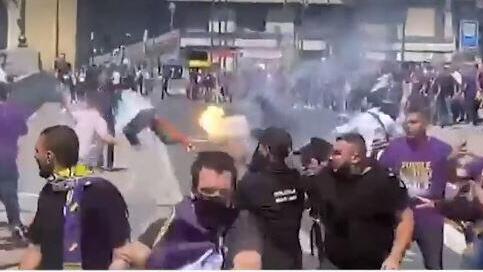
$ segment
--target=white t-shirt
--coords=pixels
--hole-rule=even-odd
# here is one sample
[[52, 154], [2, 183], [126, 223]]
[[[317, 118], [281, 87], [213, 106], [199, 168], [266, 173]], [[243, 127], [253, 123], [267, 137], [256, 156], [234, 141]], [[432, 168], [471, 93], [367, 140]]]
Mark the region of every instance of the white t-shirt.
[[122, 91], [121, 95], [121, 99], [118, 103], [118, 108], [115, 120], [116, 120], [116, 131], [121, 131], [129, 122], [135, 118], [140, 111], [154, 108], [149, 98], [145, 97], [138, 93], [128, 89]]
[[89, 166], [95, 166], [103, 150], [103, 141], [100, 139], [109, 135], [106, 121], [102, 117], [96, 109], [80, 109], [72, 112], [73, 117], [76, 123], [74, 128], [79, 140], [79, 154], [80, 162], [88, 165]]
[[7, 83], [7, 74], [0, 66], [0, 82]]
[[[368, 154], [371, 154], [372, 150], [372, 144], [376, 141], [385, 141], [386, 137], [386, 132], [392, 138], [403, 135], [403, 131], [402, 127], [398, 124], [388, 115], [382, 112], [381, 112], [379, 108], [371, 108], [366, 112], [358, 114], [349, 120], [349, 122], [343, 125], [336, 128], [334, 133], [339, 134], [349, 133], [353, 132], [361, 134], [365, 141]], [[376, 119], [376, 118], [369, 113], [369, 112], [376, 114], [384, 125], [385, 126], [385, 130], [381, 125]]]

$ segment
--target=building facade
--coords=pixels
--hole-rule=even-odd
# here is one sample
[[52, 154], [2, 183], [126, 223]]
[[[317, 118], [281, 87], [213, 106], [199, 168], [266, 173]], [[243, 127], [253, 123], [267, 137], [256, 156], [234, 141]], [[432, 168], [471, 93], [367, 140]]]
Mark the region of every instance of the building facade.
[[44, 69], [50, 69], [57, 54], [65, 53], [69, 61], [77, 65], [86, 63], [94, 48], [98, 54], [108, 52], [122, 44], [140, 42], [146, 29], [151, 38], [178, 28], [181, 34], [180, 45], [185, 51], [196, 50], [208, 50], [215, 61], [232, 67], [238, 57], [275, 59], [280, 57], [284, 52], [294, 50], [302, 57], [316, 58], [331, 54], [362, 55], [370, 58], [381, 59], [413, 60], [417, 61], [437, 59], [448, 60], [458, 49], [458, 32], [460, 19], [482, 20], [482, 4], [474, 0], [275, 0], [175, 0], [169, 1], [148, 0], [0, 0], [0, 49], [17, 49], [20, 34], [24, 33], [29, 47], [39, 52]]
[[[400, 1], [394, 0], [384, 1], [380, 0], [352, 1], [285, 1], [273, 0], [253, 1], [243, 0], [209, 1], [199, 0], [195, 1], [173, 0], [178, 5], [177, 14], [190, 14], [176, 21], [179, 28], [183, 30], [181, 46], [187, 48], [209, 47], [214, 48], [222, 46], [243, 51], [265, 50], [281, 51], [281, 41], [289, 43], [304, 56], [309, 58], [320, 57], [336, 53], [363, 55], [368, 58], [416, 61], [439, 59], [450, 60], [452, 55], [456, 50], [458, 24], [453, 16], [453, 7], [450, 1]], [[213, 24], [222, 26], [227, 25], [228, 29], [212, 28]], [[193, 4], [197, 5], [196, 11], [188, 11]], [[219, 16], [219, 12], [225, 12], [228, 16]], [[194, 21], [197, 27], [191, 26]]]

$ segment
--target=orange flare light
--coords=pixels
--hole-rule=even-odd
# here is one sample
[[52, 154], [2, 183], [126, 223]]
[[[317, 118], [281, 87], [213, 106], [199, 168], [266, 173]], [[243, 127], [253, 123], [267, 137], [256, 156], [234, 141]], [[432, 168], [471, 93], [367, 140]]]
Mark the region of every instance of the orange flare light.
[[223, 135], [223, 121], [225, 113], [221, 107], [212, 106], [208, 106], [206, 110], [202, 113], [199, 119], [199, 124], [205, 131], [209, 137], [219, 137]]

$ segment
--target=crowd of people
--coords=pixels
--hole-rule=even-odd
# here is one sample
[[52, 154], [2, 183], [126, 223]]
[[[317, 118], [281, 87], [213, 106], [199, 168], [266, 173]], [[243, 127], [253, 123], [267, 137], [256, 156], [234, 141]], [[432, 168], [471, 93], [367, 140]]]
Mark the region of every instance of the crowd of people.
[[189, 77], [189, 83], [187, 89], [187, 97], [192, 100], [202, 99], [206, 102], [210, 102], [218, 104], [226, 102], [232, 102], [232, 96], [230, 95], [229, 88], [230, 77], [229, 73], [225, 72], [216, 73], [212, 71], [205, 71], [201, 69], [194, 69], [194, 68], [190, 70]]
[[[283, 129], [274, 127], [253, 131], [253, 137], [259, 142], [247, 171], [242, 177], [238, 175], [235, 158], [222, 151], [205, 151], [198, 154], [190, 170], [192, 178], [191, 194], [174, 206], [170, 217], [157, 219], [136, 239], [131, 242], [127, 206], [122, 195], [110, 182], [95, 175], [90, 169], [79, 162], [79, 138], [72, 128], [60, 125], [47, 128], [40, 134], [36, 146], [35, 157], [39, 166], [39, 175], [47, 180], [40, 194], [36, 215], [28, 231], [30, 245], [20, 263], [21, 269], [61, 269], [65, 268], [110, 269], [144, 268], [151, 269], [303, 269], [302, 252], [299, 235], [304, 210], [309, 209], [315, 223], [325, 231], [315, 240], [321, 266], [344, 269], [398, 269], [413, 239], [417, 242], [423, 254], [425, 269], [443, 269], [443, 231], [444, 217], [459, 220], [477, 221], [482, 218], [480, 197], [483, 159], [478, 157], [469, 167], [476, 194], [474, 199], [443, 200], [447, 182], [458, 182], [455, 172], [456, 160], [463, 150], [454, 150], [447, 144], [427, 135], [427, 127], [430, 122], [428, 111], [410, 107], [407, 112], [404, 136], [391, 141], [379, 160], [368, 157], [364, 138], [358, 133], [347, 133], [339, 136], [333, 145], [322, 139], [314, 138], [306, 145], [294, 152], [290, 134]], [[475, 244], [474, 255], [465, 263], [468, 267], [481, 268], [479, 233], [476, 227], [471, 243]]]
[[[308, 108], [323, 107], [339, 112], [352, 112], [367, 108], [367, 99], [375, 99], [384, 100], [388, 103], [394, 104], [393, 115], [403, 114], [405, 109], [411, 104], [418, 103], [430, 109], [431, 121], [433, 125], [447, 126], [460, 123], [471, 123], [477, 126], [479, 119], [478, 110], [483, 108], [482, 92], [483, 76], [481, 65], [470, 62], [458, 64], [433, 64], [429, 62], [417, 63], [406, 63], [402, 64], [387, 62], [382, 65], [378, 64], [372, 69], [370, 64], [362, 65], [362, 68], [341, 68], [332, 63], [321, 63], [315, 68], [301, 76], [296, 77], [292, 94]], [[310, 73], [318, 73], [316, 76]]]
[[[451, 71], [447, 68], [435, 76], [418, 66], [410, 69], [408, 80], [394, 80], [394, 72], [384, 73], [386, 80], [382, 87], [371, 90], [358, 102], [367, 121], [371, 119], [375, 126], [365, 126], [364, 120], [337, 129], [338, 135], [334, 143], [315, 137], [300, 148], [294, 148], [291, 134], [281, 127], [271, 127], [251, 131], [258, 144], [243, 174], [238, 169], [243, 162], [223, 151], [204, 151], [198, 153], [191, 167], [191, 193], [174, 206], [169, 217], [156, 220], [138, 237], [131, 237], [128, 208], [123, 196], [111, 181], [99, 177], [97, 169], [113, 169], [116, 130], [122, 131], [133, 148], [140, 145], [138, 134], [148, 127], [163, 143], [180, 143], [190, 150], [194, 149], [189, 139], [159, 115], [141, 87], [121, 71], [123, 67], [103, 67], [97, 71], [84, 70], [72, 81], [72, 70], [62, 55], [56, 63], [57, 77], [64, 88], [70, 91], [63, 99], [63, 106], [76, 122], [73, 127], [58, 125], [46, 128], [38, 136], [34, 155], [39, 167], [39, 176], [46, 181], [39, 195], [37, 210], [33, 221], [27, 228], [21, 223], [17, 191], [18, 171], [16, 161], [18, 138], [27, 133], [26, 118], [8, 101], [9, 89], [0, 84], [0, 154], [0, 198], [6, 207], [9, 223], [18, 239], [30, 243], [18, 267], [22, 269], [232, 269], [303, 269], [303, 254], [299, 235], [303, 214], [308, 211], [314, 222], [313, 233], [321, 268], [358, 269], [399, 269], [406, 252], [414, 240], [419, 245], [426, 269], [443, 269], [444, 219], [476, 223], [483, 218], [483, 158], [474, 156], [472, 162], [463, 166], [465, 175], [457, 175], [458, 159], [469, 154], [464, 145], [453, 147], [427, 134], [428, 128], [434, 121], [443, 126], [463, 120], [476, 124], [480, 75], [476, 66], [467, 73]], [[471, 268], [483, 269], [483, 240], [477, 224], [465, 224], [465, 233], [473, 252], [462, 265]], [[458, 183], [464, 189], [454, 199], [445, 200], [445, 191], [448, 183]], [[401, 82], [399, 100], [389, 100], [397, 83]], [[107, 144], [107, 159], [104, 163], [103, 146]], [[465, 194], [469, 187], [471, 198]], [[459, 111], [455, 101], [461, 102]]]
[[110, 60], [100, 65], [93, 64], [89, 66], [85, 65], [81, 66], [78, 70], [73, 69], [71, 65], [66, 59], [66, 55], [62, 52], [56, 60], [54, 66], [57, 79], [62, 83], [61, 87], [69, 90], [71, 95], [71, 102], [75, 103], [80, 100], [84, 100], [87, 93], [97, 90], [100, 86], [98, 84], [99, 77], [103, 77], [105, 80], [110, 79], [112, 84], [118, 88], [131, 88], [142, 95], [146, 96], [152, 93], [156, 85], [161, 85], [162, 89], [162, 94], [161, 99], [164, 99], [168, 94], [168, 83], [173, 75], [163, 73], [161, 65], [155, 68], [151, 69], [146, 62], [139, 62], [138, 65], [133, 65], [127, 57], [122, 58], [118, 63], [117, 60]]
[[424, 103], [431, 111], [432, 123], [444, 126], [456, 124], [464, 122], [476, 125], [479, 123], [478, 111], [482, 106], [481, 94], [482, 90], [483, 76], [480, 65], [476, 64], [465, 64], [458, 67], [452, 67], [449, 65], [445, 65], [438, 71], [431, 66], [415, 66], [410, 76], [410, 82], [412, 86], [411, 91], [406, 98], [408, 103]]

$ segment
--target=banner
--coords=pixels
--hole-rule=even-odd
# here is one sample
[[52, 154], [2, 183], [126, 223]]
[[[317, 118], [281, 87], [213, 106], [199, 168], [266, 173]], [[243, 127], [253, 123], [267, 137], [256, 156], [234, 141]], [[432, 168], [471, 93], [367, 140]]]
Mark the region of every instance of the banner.
[[460, 50], [477, 49], [479, 45], [479, 32], [478, 34], [479, 25], [478, 21], [474, 20], [463, 20], [461, 21], [460, 22], [460, 29], [459, 33], [460, 33], [459, 37], [460, 43]]

